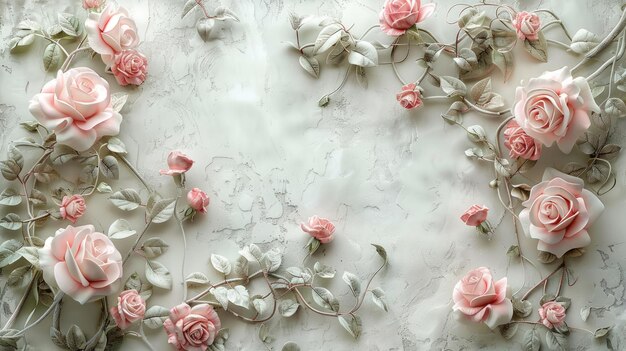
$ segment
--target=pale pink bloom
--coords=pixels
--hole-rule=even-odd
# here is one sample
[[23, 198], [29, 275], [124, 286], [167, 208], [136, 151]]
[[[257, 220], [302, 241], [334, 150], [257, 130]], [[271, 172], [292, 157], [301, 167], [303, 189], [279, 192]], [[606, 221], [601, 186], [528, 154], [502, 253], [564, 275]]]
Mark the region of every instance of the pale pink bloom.
[[466, 225], [471, 226], [478, 226], [484, 222], [487, 218], [488, 213], [489, 209], [487, 207], [479, 205], [473, 205], [468, 209], [466, 210], [460, 218]]
[[535, 13], [531, 13], [524, 11], [522, 11], [517, 13], [513, 19], [512, 23], [517, 35], [520, 40], [526, 40], [533, 41], [538, 39], [539, 34], [541, 26], [540, 17]]
[[551, 329], [555, 327], [560, 327], [564, 322], [566, 316], [566, 312], [565, 307], [561, 304], [554, 301], [550, 301], [543, 304], [538, 310], [541, 322], [548, 328]]
[[57, 287], [68, 296], [82, 304], [102, 298], [118, 290], [120, 285], [120, 280], [123, 274], [121, 255], [109, 238], [105, 235], [95, 231], [94, 226], [89, 225], [75, 227], [69, 226], [64, 229], [57, 230], [55, 236], [47, 238], [43, 248], [39, 249], [40, 263], [44, 279], [50, 286]]
[[128, 85], [140, 85], [145, 81], [147, 72], [147, 58], [138, 51], [133, 49], [125, 50], [115, 55], [113, 64], [111, 66], [111, 70], [118, 83], [123, 86]]
[[309, 218], [307, 223], [301, 223], [301, 229], [316, 239], [320, 241], [320, 243], [325, 244], [330, 242], [334, 239], [335, 226], [327, 219], [316, 216], [313, 216]]
[[577, 248], [581, 248], [589, 244], [591, 240], [587, 230], [590, 226], [600, 215], [604, 208], [602, 202], [591, 192], [583, 188], [584, 182], [579, 178], [564, 174], [548, 167], [544, 173], [542, 182], [534, 186], [531, 190], [529, 199], [523, 203], [524, 208], [519, 215], [520, 222], [526, 235], [539, 240], [537, 246], [539, 250], [551, 253], [559, 257], [563, 256], [567, 251]]
[[421, 93], [418, 87], [413, 83], [402, 86], [402, 91], [396, 95], [397, 101], [406, 109], [420, 108], [423, 104]]
[[91, 12], [86, 20], [85, 25], [89, 46], [96, 52], [100, 54], [104, 63], [109, 66], [113, 63], [115, 54], [122, 52], [122, 51], [135, 48], [139, 43], [139, 38], [134, 20], [130, 18], [127, 10], [123, 7], [119, 7], [114, 3], [108, 3], [101, 13]]
[[193, 165], [194, 161], [186, 155], [179, 151], [173, 151], [168, 154], [167, 162], [169, 169], [159, 171], [163, 175], [168, 175], [181, 174], [187, 172]]
[[117, 326], [121, 329], [125, 329], [133, 323], [143, 319], [146, 309], [146, 303], [136, 290], [132, 289], [121, 292], [117, 299], [118, 303], [117, 305], [110, 308], [110, 313]]
[[64, 196], [61, 203], [60, 210], [61, 218], [69, 220], [73, 223], [85, 213], [86, 207], [84, 198], [80, 195], [72, 195], [70, 196]]
[[82, 3], [82, 7], [85, 9], [97, 9], [101, 7], [104, 4], [105, 0], [83, 0]]
[[68, 146], [78, 151], [84, 151], [88, 149], [103, 136], [113, 136], [119, 133], [122, 116], [112, 108], [110, 91], [108, 83], [90, 68], [79, 67], [63, 72], [59, 70], [56, 78], [45, 84], [41, 92], [32, 98], [29, 105], [29, 110], [43, 126], [55, 132], [57, 142]]
[[537, 160], [541, 157], [542, 146], [539, 142], [527, 134], [518, 124], [515, 120], [511, 120], [506, 126], [504, 132], [504, 144], [509, 150], [509, 157], [515, 159], [520, 158], [528, 160]]
[[210, 200], [208, 196], [205, 192], [198, 188], [194, 188], [188, 192], [187, 197], [187, 201], [191, 208], [199, 212], [203, 213], [207, 213], [207, 207], [209, 204]]
[[164, 321], [163, 326], [168, 335], [168, 343], [172, 344], [179, 351], [189, 350], [198, 351], [198, 350], [205, 351], [214, 341], [217, 334], [221, 327], [221, 323], [218, 315], [210, 304], [199, 304], [192, 307], [184, 303], [174, 307], [170, 311], [169, 318]]
[[569, 153], [579, 137], [583, 135], [591, 125], [590, 116], [592, 112], [600, 113], [600, 109], [593, 97], [587, 80], [582, 77], [572, 78], [571, 71], [565, 67], [556, 71], [546, 72], [537, 78], [531, 78], [527, 84], [517, 88], [513, 113], [519, 126], [530, 136], [549, 148], [555, 142], [563, 153]]
[[493, 329], [499, 325], [505, 324], [511, 321], [513, 313], [513, 308], [511, 300], [507, 296], [507, 278], [505, 277], [496, 282], [493, 280], [491, 272], [486, 267], [479, 267], [467, 273], [455, 286], [453, 292], [454, 310], [468, 317], [472, 321], [485, 323], [489, 328]]
[[379, 16], [380, 27], [382, 31], [391, 36], [398, 36], [403, 34], [417, 23], [421, 22], [432, 15], [435, 9], [435, 4], [431, 3], [427, 4], [421, 4], [421, 0], [386, 0], [384, 7]]

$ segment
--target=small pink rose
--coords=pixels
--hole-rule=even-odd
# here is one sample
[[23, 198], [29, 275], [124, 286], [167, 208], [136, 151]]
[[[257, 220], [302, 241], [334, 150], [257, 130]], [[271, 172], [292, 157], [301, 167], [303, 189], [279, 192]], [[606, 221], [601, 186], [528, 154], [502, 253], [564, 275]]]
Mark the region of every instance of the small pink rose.
[[590, 87], [586, 79], [582, 77], [573, 78], [569, 69], [565, 67], [557, 71], [546, 72], [537, 78], [532, 78], [523, 86], [517, 88], [513, 112], [517, 123], [531, 137], [548, 147], [556, 142], [560, 150], [565, 153], [569, 153], [572, 149], [579, 137], [583, 136], [591, 124], [590, 116], [592, 112], [600, 113], [600, 109], [593, 98]]
[[194, 162], [191, 158], [184, 154], [179, 151], [171, 151], [168, 156], [167, 161], [169, 169], [160, 171], [160, 174], [164, 175], [168, 175], [181, 174], [187, 172], [192, 166]]
[[87, 10], [92, 9], [97, 9], [101, 7], [104, 4], [105, 0], [83, 0], [82, 3], [82, 7]]
[[123, 291], [117, 298], [118, 304], [110, 308], [110, 313], [116, 324], [121, 329], [125, 329], [133, 323], [142, 319], [144, 316], [146, 309], [146, 305], [144, 300], [135, 289]]
[[172, 344], [176, 349], [181, 351], [186, 350], [200, 350], [205, 351], [214, 341], [217, 334], [221, 327], [221, 322], [218, 315], [210, 304], [199, 304], [192, 307], [184, 303], [176, 306], [171, 309], [169, 318], [164, 321], [163, 325], [168, 335], [168, 343]]
[[554, 301], [550, 301], [543, 304], [538, 310], [541, 321], [543, 325], [550, 329], [555, 327], [557, 328], [563, 325], [566, 316], [566, 312], [565, 307], [561, 304]]
[[409, 29], [417, 23], [421, 22], [432, 15], [435, 9], [435, 4], [431, 3], [422, 5], [420, 0], [386, 0], [384, 7], [379, 16], [380, 27], [382, 31], [391, 36], [398, 36], [404, 34]]
[[421, 93], [418, 87], [413, 83], [402, 86], [402, 91], [396, 95], [397, 101], [406, 109], [420, 108], [423, 104]]
[[85, 23], [85, 28], [90, 47], [96, 52], [100, 54], [103, 61], [108, 67], [113, 63], [115, 54], [122, 52], [122, 51], [135, 48], [139, 43], [139, 38], [134, 20], [130, 18], [127, 10], [113, 3], [109, 3], [101, 13], [93, 12], [90, 13]]
[[301, 229], [310, 235], [314, 238], [320, 241], [320, 243], [325, 244], [330, 242], [334, 239], [335, 226], [327, 219], [316, 216], [313, 216], [309, 218], [307, 223], [301, 223]]
[[520, 158], [528, 160], [537, 160], [541, 157], [542, 146], [539, 142], [527, 134], [518, 124], [515, 120], [511, 120], [506, 126], [504, 132], [504, 144], [510, 151], [508, 156], [514, 159]]
[[513, 313], [513, 308], [511, 300], [506, 297], [507, 293], [507, 277], [503, 278], [494, 283], [490, 270], [484, 267], [479, 267], [467, 273], [455, 286], [453, 292], [453, 299], [454, 303], [453, 310], [457, 311], [471, 320], [477, 322], [482, 322], [492, 329], [499, 325], [505, 324], [511, 321]]
[[125, 50], [115, 55], [111, 70], [118, 83], [123, 86], [130, 85], [140, 85], [145, 81], [147, 72], [147, 58], [137, 51], [133, 49]]
[[61, 203], [60, 210], [61, 217], [70, 221], [73, 223], [85, 213], [86, 207], [84, 198], [80, 195], [73, 195], [71, 196], [64, 196]]
[[466, 225], [475, 227], [481, 225], [487, 218], [488, 213], [489, 209], [487, 207], [479, 205], [473, 205], [468, 209], [464, 213], [460, 218]]
[[199, 212], [203, 213], [207, 213], [207, 207], [209, 204], [210, 200], [208, 196], [205, 192], [198, 188], [194, 188], [188, 192], [187, 196], [187, 200], [190, 207]]
[[600, 215], [604, 208], [602, 202], [591, 192], [583, 188], [584, 184], [582, 179], [559, 172], [549, 167], [544, 173], [542, 182], [532, 187], [528, 200], [522, 204], [525, 208], [519, 213], [519, 220], [526, 235], [538, 240], [537, 249], [551, 253], [559, 257], [563, 256], [566, 252], [576, 248], [581, 248], [589, 244], [591, 240], [587, 230]]
[[59, 144], [64, 144], [78, 151], [85, 151], [103, 136], [113, 136], [118, 134], [122, 120], [122, 116], [112, 108], [110, 92], [108, 82], [91, 69], [86, 67], [77, 67], [64, 72], [58, 71], [56, 78], [45, 84], [40, 93], [35, 95], [30, 101], [29, 110], [43, 126], [54, 131]]
[[82, 304], [102, 298], [118, 290], [123, 273], [122, 256], [108, 237], [102, 233], [96, 232], [94, 226], [89, 225], [75, 227], [68, 226], [64, 229], [59, 229], [54, 236], [47, 238], [43, 248], [39, 249], [40, 263], [44, 279], [50, 286], [57, 287], [68, 296]]
[[522, 12], [518, 12], [512, 22], [514, 28], [519, 39], [524, 40], [534, 41], [538, 39], [539, 34], [541, 26], [540, 17], [535, 13], [531, 13], [524, 11], [520, 11]]

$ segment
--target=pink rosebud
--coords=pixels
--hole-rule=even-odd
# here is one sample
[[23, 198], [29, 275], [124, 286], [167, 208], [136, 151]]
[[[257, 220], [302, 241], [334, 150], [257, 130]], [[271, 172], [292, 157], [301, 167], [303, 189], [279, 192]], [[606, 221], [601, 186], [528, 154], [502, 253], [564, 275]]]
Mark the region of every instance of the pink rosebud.
[[60, 210], [61, 217], [70, 221], [73, 223], [85, 213], [86, 207], [84, 198], [80, 195], [73, 195], [71, 196], [64, 196], [61, 203]]
[[178, 151], [172, 151], [168, 156], [167, 161], [169, 169], [167, 170], [162, 170], [159, 172], [163, 175], [168, 175], [181, 174], [187, 172], [193, 165], [194, 161], [186, 155]]
[[489, 208], [478, 205], [472, 205], [460, 218], [466, 225], [471, 226], [478, 226], [482, 224], [487, 218]]
[[133, 49], [125, 50], [115, 55], [111, 70], [118, 83], [123, 86], [129, 85], [140, 85], [145, 81], [147, 72], [147, 58], [137, 51]]
[[139, 294], [136, 290], [132, 289], [123, 291], [117, 298], [118, 302], [117, 306], [110, 307], [110, 313], [116, 324], [121, 329], [126, 329], [131, 324], [142, 319], [145, 313], [146, 307], [144, 299]]
[[199, 304], [192, 307], [184, 303], [174, 307], [170, 311], [169, 318], [164, 321], [163, 326], [168, 335], [168, 343], [173, 345], [178, 350], [207, 350], [208, 346], [212, 345], [221, 326], [220, 318], [211, 305], [205, 304]]
[[509, 157], [515, 159], [520, 158], [528, 160], [538, 160], [541, 155], [542, 147], [541, 143], [526, 133], [515, 120], [511, 120], [506, 126], [504, 132], [504, 146], [510, 150]]
[[516, 31], [517, 35], [520, 40], [527, 40], [532, 41], [537, 40], [540, 30], [541, 25], [539, 17], [536, 13], [531, 13], [524, 11], [522, 11], [517, 13], [512, 23]]
[[421, 93], [418, 87], [413, 83], [402, 86], [402, 91], [396, 95], [397, 101], [406, 109], [411, 109], [420, 107], [424, 104], [421, 99]]
[[543, 304], [538, 310], [541, 322], [548, 328], [551, 329], [555, 327], [560, 327], [564, 322], [566, 315], [565, 307], [561, 304], [554, 301], [550, 301]]
[[82, 3], [82, 7], [87, 10], [92, 9], [97, 9], [101, 7], [104, 4], [105, 0], [83, 0]]
[[188, 192], [187, 196], [187, 200], [190, 207], [199, 212], [203, 213], [207, 213], [207, 207], [209, 204], [210, 200], [208, 196], [205, 192], [198, 188], [193, 188]]
[[308, 223], [301, 223], [301, 229], [310, 235], [314, 238], [320, 241], [323, 245], [332, 241], [334, 237], [333, 236], [335, 230], [335, 226], [327, 219], [316, 216], [313, 216], [308, 219]]
[[431, 3], [422, 5], [421, 0], [386, 0], [383, 10], [379, 13], [379, 21], [381, 30], [387, 34], [393, 36], [398, 36], [403, 34], [417, 23], [421, 22], [432, 15], [435, 9], [435, 4]]

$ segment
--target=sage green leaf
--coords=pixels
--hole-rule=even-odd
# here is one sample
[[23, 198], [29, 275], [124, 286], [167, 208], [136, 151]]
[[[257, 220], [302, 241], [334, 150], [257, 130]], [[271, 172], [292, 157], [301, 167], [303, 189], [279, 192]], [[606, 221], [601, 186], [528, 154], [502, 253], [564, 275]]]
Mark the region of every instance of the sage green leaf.
[[139, 195], [136, 190], [129, 188], [113, 193], [109, 199], [114, 205], [120, 209], [125, 211], [129, 211], [133, 210], [137, 208], [141, 205], [141, 199]]
[[386, 296], [384, 292], [381, 288], [376, 288], [371, 291], [372, 295], [372, 301], [380, 308], [386, 312], [388, 312], [388, 305], [386, 300]]
[[292, 299], [285, 299], [280, 301], [278, 308], [280, 314], [284, 317], [289, 317], [295, 314], [300, 306], [298, 302]]
[[170, 273], [168, 269], [164, 265], [157, 261], [151, 260], [147, 260], [145, 268], [145, 274], [148, 281], [155, 286], [165, 289], [169, 290], [172, 286], [172, 278]]
[[351, 64], [362, 67], [373, 67], [378, 65], [378, 53], [374, 45], [366, 41], [358, 40], [355, 46], [348, 56], [348, 60]]
[[546, 40], [542, 31], [538, 31], [538, 40], [527, 40], [529, 39], [524, 40], [524, 47], [529, 54], [538, 60], [542, 62], [547, 62], [548, 58], [547, 51], [547, 44]]
[[321, 262], [316, 262], [314, 265], [314, 270], [316, 275], [317, 275], [321, 278], [330, 279], [335, 277], [336, 271], [335, 269], [329, 266], [319, 263]]
[[557, 333], [550, 331], [546, 331], [546, 344], [550, 350], [560, 351], [564, 351], [568, 350], [567, 338], [564, 334]]
[[362, 331], [362, 322], [360, 317], [356, 315], [351, 315], [347, 316], [338, 316], [338, 321], [344, 328], [353, 338], [358, 339]]
[[114, 239], [123, 239], [135, 235], [136, 231], [132, 229], [131, 225], [127, 220], [123, 219], [118, 219], [111, 224], [108, 230], [107, 234], [109, 238]]
[[316, 54], [323, 53], [329, 49], [339, 41], [344, 31], [341, 25], [337, 23], [333, 23], [324, 27], [320, 32], [315, 42], [313, 52]]
[[75, 16], [71, 14], [65, 13], [59, 13], [58, 16], [58, 22], [61, 27], [63, 32], [72, 37], [77, 37], [81, 35], [83, 31], [80, 20]]
[[208, 277], [204, 274], [200, 272], [195, 272], [190, 274], [185, 278], [185, 282], [188, 286], [193, 287], [209, 285], [210, 283]]
[[181, 18], [184, 18], [189, 12], [195, 8], [198, 4], [196, 0], [188, 0], [185, 4], [182, 11]]
[[220, 255], [214, 254], [212, 254], [210, 258], [211, 263], [214, 268], [219, 272], [223, 273], [225, 275], [231, 274], [230, 273], [232, 269], [232, 266], [229, 260], [225, 257]]
[[81, 328], [76, 325], [72, 325], [67, 332], [65, 337], [67, 346], [71, 351], [77, 351], [83, 349], [86, 343], [86, 338]]
[[111, 105], [114, 111], [119, 112], [120, 112], [126, 103], [128, 99], [128, 94], [117, 92], [119, 93], [115, 93], [111, 94]]
[[331, 310], [335, 312], [339, 312], [339, 302], [329, 290], [325, 288], [321, 287], [314, 287], [311, 293], [314, 301], [319, 305], [323, 307]]
[[295, 343], [290, 341], [290, 342], [285, 343], [282, 348], [281, 351], [299, 351], [301, 350], [299, 346]]
[[173, 216], [176, 203], [175, 199], [165, 199], [157, 201], [150, 211], [150, 218], [153, 223], [162, 223], [167, 221]]
[[524, 351], [539, 351], [541, 347], [541, 342], [538, 331], [537, 331], [535, 327], [531, 328], [533, 329], [528, 330], [524, 337], [522, 345]]
[[4, 189], [0, 195], [0, 205], [10, 206], [14, 206], [19, 205], [22, 201], [22, 196], [16, 191], [10, 188], [6, 188], [8, 189]]
[[346, 271], [345, 271], [342, 277], [342, 278], [350, 288], [354, 296], [357, 297], [360, 295], [361, 291], [361, 281], [357, 276], [350, 272]]
[[145, 326], [151, 329], [157, 329], [162, 327], [163, 323], [169, 316], [169, 310], [164, 307], [155, 305], [146, 310], [144, 317], [143, 322]]
[[591, 50], [599, 44], [601, 40], [599, 36], [583, 28], [581, 28], [576, 32], [572, 38], [572, 41], [570, 45], [570, 49], [575, 52], [579, 54], [585, 54]]
[[42, 57], [44, 69], [49, 72], [58, 69], [61, 65], [64, 57], [64, 53], [59, 45], [55, 43], [51, 43], [46, 46], [44, 51], [43, 58]]
[[115, 137], [110, 137], [107, 141], [107, 147], [111, 152], [119, 154], [126, 154], [127, 150], [125, 145], [119, 138]]
[[119, 179], [119, 167], [117, 159], [111, 155], [106, 155], [101, 161], [100, 170], [103, 175], [107, 178], [112, 179]]
[[446, 93], [448, 97], [459, 96], [464, 96], [467, 90], [466, 86], [460, 79], [449, 76], [441, 76], [440, 79], [441, 88], [445, 94]]
[[299, 57], [299, 62], [302, 68], [309, 73], [312, 77], [317, 78], [319, 78], [320, 68], [319, 61], [314, 57], [308, 57], [303, 55]]
[[144, 241], [139, 250], [139, 252], [148, 258], [154, 258], [160, 256], [168, 250], [169, 246], [165, 241], [159, 238], [149, 238]]
[[0, 219], [0, 226], [5, 228], [9, 230], [18, 230], [22, 227], [22, 223], [21, 219], [17, 214], [13, 213], [9, 213], [4, 217]]

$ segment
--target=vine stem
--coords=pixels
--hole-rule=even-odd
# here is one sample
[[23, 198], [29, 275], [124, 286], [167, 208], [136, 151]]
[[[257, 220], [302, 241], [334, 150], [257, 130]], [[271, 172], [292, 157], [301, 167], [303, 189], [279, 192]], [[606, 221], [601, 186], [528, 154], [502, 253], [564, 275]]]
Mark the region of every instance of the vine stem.
[[221, 282], [214, 284], [212, 284], [207, 288], [193, 297], [186, 300], [185, 302], [188, 303], [195, 302], [199, 299], [210, 293], [212, 289], [220, 286], [244, 281], [248, 281], [253, 278], [263, 273], [264, 271], [260, 270], [252, 274], [247, 277], [227, 279]]
[[181, 267], [181, 271], [183, 282], [183, 301], [187, 296], [187, 285], [185, 281], [186, 276], [185, 273], [185, 265], [186, 259], [187, 243], [186, 236], [183, 224], [181, 219], [178, 213], [177, 208], [183, 189], [182, 186], [177, 186], [177, 197], [175, 201], [174, 208], [174, 216], [177, 222], [180, 229], [181, 234], [183, 243], [183, 253]]
[[548, 280], [551, 277], [555, 274], [560, 270], [565, 268], [565, 265], [563, 261], [558, 267], [547, 276], [538, 282], [532, 287], [522, 296], [521, 301], [526, 300], [527, 297], [538, 287], [542, 284], [545, 284]]
[[[612, 65], [623, 57], [626, 46], [625, 44], [624, 46], [624, 41], [622, 38], [622, 42], [620, 47], [619, 42], [618, 40], [618, 48], [616, 51], [615, 55], [613, 56], [605, 62], [595, 71], [589, 75], [585, 80], [590, 81], [594, 79], [599, 75], [607, 68]], [[610, 83], [609, 85], [609, 90], [610, 88]]]
[[38, 33], [33, 33], [35, 36], [43, 38], [57, 45], [63, 52], [68, 58], [69, 54], [66, 49], [62, 46], [58, 40], [55, 40], [53, 39]]
[[149, 341], [146, 336], [143, 327], [143, 323], [140, 323], [139, 329], [139, 333], [140, 338], [149, 349], [149, 350], [154, 351], [155, 351], [155, 349]]
[[20, 300], [17, 305], [14, 311], [9, 318], [3, 327], [2, 330], [10, 329], [22, 308], [33, 286], [39, 277], [39, 273], [37, 271], [33, 276]]
[[41, 322], [42, 321], [51, 313], [56, 306], [62, 299], [64, 295], [64, 293], [60, 291], [55, 295], [55, 297], [53, 301], [46, 311], [35, 321], [29, 325], [25, 326], [22, 330], [18, 332], [15, 336], [22, 336], [26, 333], [25, 332]]
[[136, 169], [125, 156], [121, 155], [118, 155], [119, 157], [127, 167], [140, 181], [149, 192], [152, 192], [152, 189], [138, 172]]
[[125, 264], [132, 254], [136, 250], [139, 243], [142, 238], [147, 231], [150, 226], [152, 222], [151, 220], [147, 222], [142, 231], [137, 237], [133, 245], [126, 255], [123, 260], [123, 264]]
[[588, 52], [585, 56], [572, 70], [573, 71], [579, 68], [591, 59], [597, 55], [609, 46], [619, 34], [623, 31], [626, 26], [626, 10], [624, 10], [618, 22], [613, 29], [598, 45]]

